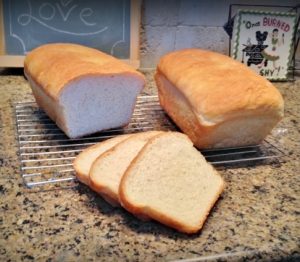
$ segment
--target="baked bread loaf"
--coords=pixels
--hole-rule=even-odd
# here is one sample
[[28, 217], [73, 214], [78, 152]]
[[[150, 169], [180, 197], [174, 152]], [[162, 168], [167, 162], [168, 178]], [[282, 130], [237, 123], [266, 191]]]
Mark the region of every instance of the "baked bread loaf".
[[183, 132], [187, 134], [193, 142], [195, 146], [201, 149], [244, 146], [258, 144], [264, 139], [283, 116], [284, 106], [283, 98], [277, 89], [267, 80], [236, 60], [221, 54], [199, 49], [186, 49], [169, 53], [160, 59], [155, 77], [158, 89], [160, 103], [164, 109]]
[[137, 155], [142, 148], [148, 141], [151, 138], [161, 133], [160, 131], [149, 131], [135, 134], [124, 140], [102, 154], [94, 161], [91, 167], [89, 174], [90, 187], [95, 191], [101, 195], [105, 200], [114, 206], [119, 205], [119, 197], [118, 192], [121, 179], [126, 170], [129, 166], [132, 161]]
[[111, 56], [94, 49], [74, 44], [68, 44], [58, 43], [56, 44], [47, 44], [39, 47], [30, 52], [25, 58], [24, 67], [25, 74], [32, 88], [33, 94], [37, 103], [48, 115], [66, 134], [69, 138], [75, 138], [94, 133], [103, 130], [123, 126], [129, 123], [131, 117], [133, 112], [137, 96], [144, 86], [145, 82], [144, 76], [123, 62]]
[[127, 134], [129, 135], [121, 135], [105, 140], [87, 148], [80, 153], [75, 159], [73, 163], [73, 166], [75, 170], [76, 174], [76, 176], [80, 182], [84, 183], [84, 184], [88, 185], [90, 184], [89, 179], [89, 172], [91, 167], [93, 163], [99, 156], [119, 143], [133, 135], [131, 134]]
[[223, 190], [224, 186], [224, 181], [193, 145], [186, 135], [175, 132], [165, 132], [152, 138], [143, 148], [131, 164], [122, 178], [119, 188], [119, 195], [122, 206], [129, 211], [138, 216], [143, 215], [154, 219], [166, 225], [186, 233], [194, 233], [200, 230], [210, 210]]

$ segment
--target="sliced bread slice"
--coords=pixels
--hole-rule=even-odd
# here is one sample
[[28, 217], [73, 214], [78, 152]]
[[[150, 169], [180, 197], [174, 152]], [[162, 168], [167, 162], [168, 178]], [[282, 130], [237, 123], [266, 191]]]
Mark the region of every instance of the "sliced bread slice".
[[74, 168], [76, 172], [76, 176], [80, 182], [85, 183], [83, 184], [89, 185], [89, 172], [93, 162], [97, 159], [96, 158], [119, 143], [130, 137], [133, 134], [125, 134], [127, 135], [122, 135], [111, 138], [96, 144], [87, 148], [80, 153], [75, 159], [73, 163]]
[[177, 132], [166, 132], [150, 139], [131, 164], [122, 178], [119, 189], [119, 193], [120, 201], [123, 207], [137, 216], [144, 215], [154, 219], [181, 232], [190, 233], [194, 233], [200, 230], [210, 211], [216, 201], [223, 190], [224, 186], [224, 181], [214, 168], [208, 163], [198, 150], [194, 148], [192, 143], [187, 136]]
[[119, 195], [118, 197], [119, 184], [123, 175], [133, 159], [134, 159], [139, 152], [148, 141], [151, 138], [161, 133], [160, 131], [149, 131], [147, 132], [137, 133], [126, 139], [101, 155], [95, 160], [91, 167], [89, 175], [90, 183], [90, 187], [97, 192], [102, 195], [104, 199], [114, 206], [119, 203]]

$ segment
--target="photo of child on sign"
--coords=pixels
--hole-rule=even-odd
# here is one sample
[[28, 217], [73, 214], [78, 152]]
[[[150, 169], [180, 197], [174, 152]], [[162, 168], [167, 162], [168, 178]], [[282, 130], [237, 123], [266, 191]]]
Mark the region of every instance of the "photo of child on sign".
[[288, 68], [292, 55], [292, 44], [296, 21], [296, 14], [294, 13], [265, 12], [246, 10], [240, 10], [236, 16], [234, 22], [232, 57], [240, 61], [261, 75], [273, 80], [283, 80], [287, 79]]

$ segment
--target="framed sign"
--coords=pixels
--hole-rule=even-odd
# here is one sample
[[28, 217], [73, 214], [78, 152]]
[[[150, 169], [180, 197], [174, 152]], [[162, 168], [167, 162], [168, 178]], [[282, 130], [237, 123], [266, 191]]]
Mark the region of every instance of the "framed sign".
[[259, 11], [251, 10], [239, 10], [234, 20], [232, 49], [231, 56], [235, 59], [240, 61], [261, 75], [271, 80], [287, 80], [288, 76], [288, 69], [293, 53], [293, 44], [297, 14], [296, 13], [280, 12]]

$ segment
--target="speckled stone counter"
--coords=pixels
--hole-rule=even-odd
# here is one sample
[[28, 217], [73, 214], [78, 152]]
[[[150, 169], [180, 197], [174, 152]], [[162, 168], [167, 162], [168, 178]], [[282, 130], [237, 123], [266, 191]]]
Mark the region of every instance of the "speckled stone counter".
[[[300, 80], [293, 82], [275, 84], [283, 94], [286, 104], [285, 112], [286, 116], [273, 133], [274, 144], [286, 153], [280, 160], [257, 164], [233, 166], [219, 169], [226, 182], [226, 189], [214, 207], [203, 228], [199, 233], [191, 236], [179, 233], [156, 222], [142, 222], [120, 208], [113, 208], [85, 186], [77, 183], [72, 187], [43, 191], [30, 190], [25, 188], [20, 177], [14, 113], [12, 102], [32, 100], [31, 90], [23, 76], [0, 76], [0, 203], [0, 261], [171, 261], [175, 260], [194, 261], [276, 261], [281, 260], [300, 261], [300, 160]], [[145, 72], [148, 80], [148, 86], [144, 92], [150, 94], [156, 91], [151, 72]]]

